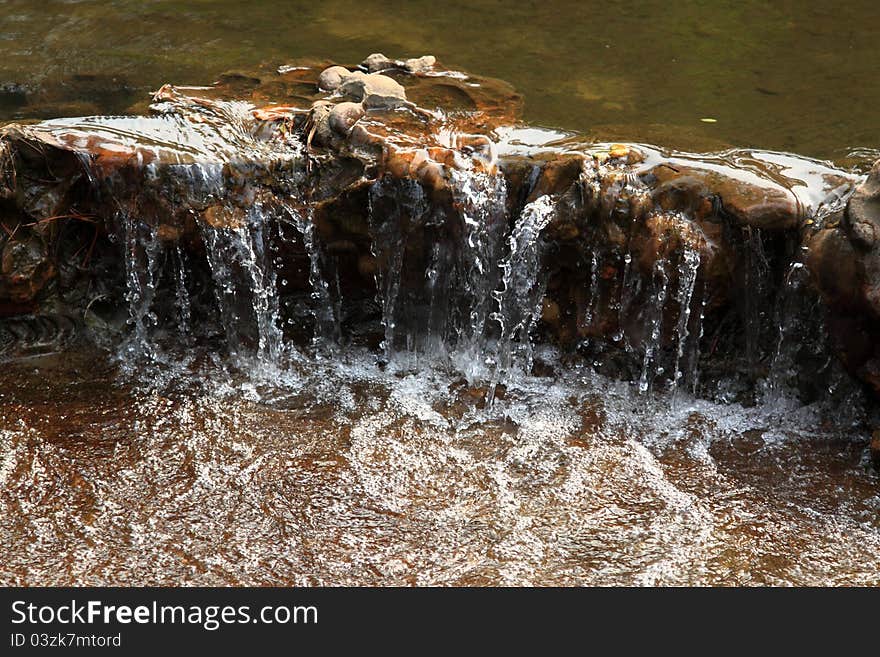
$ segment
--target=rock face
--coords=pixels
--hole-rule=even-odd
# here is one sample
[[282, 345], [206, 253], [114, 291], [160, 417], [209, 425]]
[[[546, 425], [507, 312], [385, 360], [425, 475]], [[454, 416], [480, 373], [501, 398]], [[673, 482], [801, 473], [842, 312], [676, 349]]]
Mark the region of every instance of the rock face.
[[880, 394], [880, 282], [880, 160], [874, 165], [867, 177], [855, 190], [843, 210], [836, 213], [832, 220], [809, 241], [809, 259], [810, 269], [824, 301], [830, 310], [830, 332], [841, 356], [851, 373], [867, 383], [876, 395]]
[[437, 72], [433, 57], [393, 61], [376, 53], [362, 62], [360, 70], [326, 63], [223, 77], [212, 89], [195, 98], [167, 85], [155, 94], [149, 116], [68, 119], [4, 128], [0, 137], [0, 216], [4, 229], [0, 267], [0, 312], [31, 312], [59, 297], [71, 307], [88, 302], [89, 281], [115, 279], [138, 331], [154, 321], [167, 261], [188, 258], [187, 275], [213, 277], [220, 316], [250, 314], [251, 341], [264, 345], [283, 314], [304, 293], [312, 305], [309, 331], [337, 340], [383, 341], [386, 349], [440, 340], [455, 347], [498, 352], [486, 361], [501, 369], [522, 358], [531, 367], [530, 336], [591, 358], [609, 372], [638, 381], [640, 386], [697, 384], [698, 371], [753, 380], [766, 375], [779, 342], [775, 329], [784, 318], [792, 272], [805, 265], [811, 282], [796, 294], [821, 296], [833, 349], [849, 370], [880, 394], [880, 246], [880, 164], [866, 178], [805, 158], [743, 149], [708, 155], [667, 152], [644, 145], [583, 143], [576, 138], [524, 129], [518, 120], [522, 99], [504, 82]]

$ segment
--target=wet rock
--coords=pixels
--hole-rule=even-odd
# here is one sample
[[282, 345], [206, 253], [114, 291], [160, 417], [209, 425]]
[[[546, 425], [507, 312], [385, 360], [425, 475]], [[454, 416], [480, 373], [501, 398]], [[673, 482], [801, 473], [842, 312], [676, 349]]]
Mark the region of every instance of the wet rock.
[[351, 71], [344, 67], [340, 66], [332, 66], [321, 72], [318, 82], [319, 89], [326, 91], [334, 91], [338, 89], [345, 79], [351, 75]]
[[343, 102], [334, 106], [329, 115], [329, 126], [336, 132], [341, 135], [347, 135], [355, 124], [364, 116], [365, 112], [363, 105], [361, 103], [347, 102]]
[[371, 73], [386, 71], [395, 69], [405, 71], [408, 73], [416, 75], [423, 74], [431, 71], [436, 63], [436, 58], [431, 55], [426, 55], [416, 58], [411, 58], [404, 60], [393, 60], [380, 53], [372, 53], [361, 63], [361, 67]]
[[873, 166], [864, 183], [857, 188], [849, 200], [846, 210], [844, 226], [854, 243], [865, 250], [874, 248], [880, 235], [880, 159]]
[[27, 231], [23, 229], [21, 237], [8, 239], [0, 252], [0, 302], [16, 304], [26, 304], [34, 300], [48, 282], [55, 274], [55, 269], [49, 257], [46, 243], [35, 236], [27, 237]]
[[381, 53], [373, 53], [366, 58], [361, 64], [362, 67], [371, 73], [377, 72], [393, 68], [395, 68], [395, 62]]
[[395, 79], [376, 73], [366, 74], [356, 71], [342, 81], [339, 90], [342, 94], [357, 102], [363, 103], [366, 108], [383, 110], [394, 109], [407, 104], [405, 89]]
[[691, 212], [696, 212], [707, 198], [719, 204], [719, 209], [740, 225], [767, 230], [783, 230], [797, 227], [804, 218], [801, 206], [793, 193], [770, 178], [751, 177], [747, 179], [712, 168], [676, 164], [661, 164], [651, 169], [650, 174], [657, 182], [654, 186], [653, 196], [657, 204], [667, 210], [679, 209]]
[[431, 71], [436, 63], [436, 58], [431, 55], [426, 55], [418, 58], [411, 58], [404, 61], [404, 68], [409, 72], [413, 74], [423, 74]]

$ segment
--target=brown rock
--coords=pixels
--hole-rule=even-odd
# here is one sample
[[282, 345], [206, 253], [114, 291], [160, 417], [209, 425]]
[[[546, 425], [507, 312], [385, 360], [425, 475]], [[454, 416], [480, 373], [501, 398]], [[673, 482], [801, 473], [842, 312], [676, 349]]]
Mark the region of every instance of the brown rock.
[[355, 101], [363, 103], [367, 109], [394, 109], [407, 104], [405, 89], [395, 80], [387, 76], [379, 74], [366, 74], [359, 72], [355, 72], [345, 79], [339, 87], [341, 93]]
[[49, 257], [45, 242], [37, 237], [33, 236], [26, 239], [8, 239], [0, 254], [0, 301], [22, 304], [32, 301], [55, 274], [55, 269]]
[[371, 73], [377, 72], [393, 68], [395, 68], [395, 62], [381, 53], [373, 53], [366, 58], [361, 64], [361, 66]]
[[318, 84], [319, 89], [326, 91], [335, 91], [351, 73], [347, 68], [340, 66], [332, 66], [322, 71], [319, 77]]
[[880, 159], [873, 166], [867, 178], [855, 191], [850, 198], [846, 210], [844, 220], [844, 226], [854, 243], [865, 249], [873, 248], [880, 233]]
[[364, 116], [365, 112], [363, 105], [361, 103], [347, 102], [343, 102], [334, 106], [329, 114], [329, 124], [331, 129], [341, 135], [347, 135], [356, 122]]
[[413, 74], [422, 74], [432, 70], [436, 62], [436, 58], [431, 55], [426, 55], [418, 58], [411, 58], [404, 61], [404, 68], [409, 72]]

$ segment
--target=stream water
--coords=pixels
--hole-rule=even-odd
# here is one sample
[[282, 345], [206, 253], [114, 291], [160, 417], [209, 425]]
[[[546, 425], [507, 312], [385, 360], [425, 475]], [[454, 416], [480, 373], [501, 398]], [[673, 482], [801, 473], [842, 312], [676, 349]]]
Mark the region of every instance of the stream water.
[[[800, 295], [802, 268], [794, 258], [780, 295], [768, 305], [755, 284], [755, 331], [774, 346], [759, 395], [746, 401], [732, 382], [699, 391], [699, 363], [706, 299], [699, 281], [700, 255], [686, 249], [677, 260], [659, 261], [649, 281], [626, 278], [621, 296], [609, 299], [599, 253], [588, 258], [584, 323], [591, 325], [601, 304], [637, 321], [645, 340], [636, 350], [622, 334], [618, 341], [639, 366], [630, 382], [607, 377], [591, 359], [570, 359], [533, 339], [547, 283], [539, 264], [548, 256], [542, 234], [555, 210], [546, 196], [527, 204], [512, 232], [504, 230], [504, 178], [464, 170], [454, 181], [456, 230], [426, 247], [413, 236], [439, 226], [418, 184], [377, 182], [368, 193], [374, 256], [390, 263], [376, 278], [376, 296], [360, 301], [365, 318], [353, 318], [306, 209], [254, 203], [238, 227], [202, 227], [207, 272], [135, 216], [119, 217], [126, 292], [121, 319], [88, 312], [76, 322], [63, 315], [1, 320], [0, 336], [0, 584], [261, 585], [879, 584], [880, 580], [880, 483], [867, 451], [872, 405], [833, 363], [806, 403], [793, 382], [794, 350], [815, 349], [814, 359], [825, 358], [821, 334], [809, 342], [816, 308]], [[364, 3], [261, 3], [243, 13], [224, 3], [36, 3], [0, 1], [0, 120], [121, 112], [167, 79], [200, 82], [235, 66], [306, 56], [359, 60], [370, 51], [417, 55], [429, 50], [447, 63], [507, 79], [527, 95], [526, 120], [604, 138], [652, 141], [686, 149], [722, 143], [790, 150], [862, 169], [880, 151], [869, 110], [878, 100], [877, 4], [853, 2], [831, 13], [822, 3], [798, 3], [798, 12], [756, 3], [643, 4], [624, 12], [616, 3], [510, 7], [480, 2], [445, 11], [415, 2], [391, 16]], [[293, 245], [302, 250], [310, 289], [292, 292], [276, 253]], [[217, 194], [219, 169], [184, 164], [188, 194]], [[829, 200], [801, 172], [803, 200], [820, 218]], [[678, 308], [672, 351], [660, 353], [662, 312]], [[382, 342], [371, 349], [356, 338], [370, 321]], [[786, 173], [793, 164], [781, 154], [753, 153]], [[535, 39], [511, 38], [528, 23]]]

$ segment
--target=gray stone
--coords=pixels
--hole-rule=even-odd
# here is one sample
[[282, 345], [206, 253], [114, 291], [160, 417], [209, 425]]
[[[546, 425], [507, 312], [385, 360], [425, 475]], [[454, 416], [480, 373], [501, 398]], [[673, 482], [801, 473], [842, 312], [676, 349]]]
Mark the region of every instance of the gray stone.
[[336, 90], [342, 83], [345, 78], [351, 75], [351, 71], [341, 66], [331, 66], [323, 71], [320, 75], [318, 85], [321, 90], [330, 91]]
[[344, 80], [338, 89], [342, 94], [358, 102], [363, 102], [365, 107], [369, 109], [394, 109], [408, 104], [404, 87], [390, 77], [379, 74], [365, 74], [361, 72], [354, 72]]

